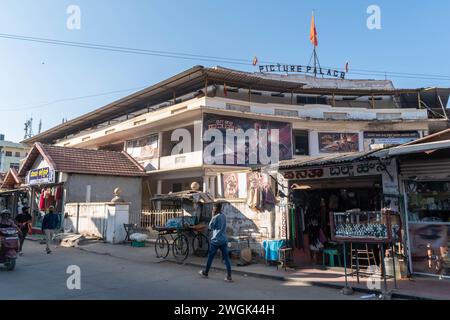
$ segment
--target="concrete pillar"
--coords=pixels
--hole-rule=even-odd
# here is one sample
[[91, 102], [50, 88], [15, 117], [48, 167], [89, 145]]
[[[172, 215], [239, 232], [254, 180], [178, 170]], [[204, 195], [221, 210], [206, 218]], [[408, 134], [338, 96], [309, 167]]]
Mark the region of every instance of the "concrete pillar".
[[164, 133], [160, 132], [158, 134], [158, 161], [157, 168], [159, 171], [160, 167], [160, 159], [162, 156], [163, 144], [162, 139], [163, 141], [163, 134]]
[[219, 172], [217, 175], [216, 183], [217, 189], [217, 196], [218, 198], [222, 198], [224, 197], [223, 193], [223, 189], [222, 176]]
[[[156, 194], [162, 194], [162, 180], [157, 180], [157, 187]], [[156, 203], [156, 208], [157, 210], [161, 210], [161, 203], [162, 202], [158, 201]]]
[[209, 177], [205, 175], [204, 177], [203, 175], [203, 192], [208, 192], [209, 190]]
[[210, 192], [211, 194], [215, 199], [216, 195], [216, 186], [215, 181], [216, 183], [216, 177], [214, 176], [210, 176]]

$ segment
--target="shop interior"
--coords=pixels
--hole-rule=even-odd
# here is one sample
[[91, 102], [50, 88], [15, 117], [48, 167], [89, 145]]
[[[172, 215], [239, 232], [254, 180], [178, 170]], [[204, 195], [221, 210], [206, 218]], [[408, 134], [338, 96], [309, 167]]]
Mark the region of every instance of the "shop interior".
[[[315, 183], [305, 182], [301, 184], [297, 183], [292, 185], [290, 196], [290, 201], [293, 206], [290, 219], [291, 223], [290, 238], [291, 246], [294, 250], [294, 263], [301, 266], [310, 265], [324, 265], [334, 267], [343, 267], [343, 257], [342, 246], [332, 240], [330, 218], [330, 213], [351, 211], [355, 212], [380, 211], [382, 207], [383, 197], [381, 178], [360, 179], [356, 178], [348, 179], [339, 182], [335, 181], [324, 181]], [[379, 250], [378, 246], [373, 244], [352, 244], [352, 252], [360, 251], [362, 258], [360, 262], [361, 267], [380, 263]], [[354, 262], [352, 258], [346, 257], [350, 268]]]

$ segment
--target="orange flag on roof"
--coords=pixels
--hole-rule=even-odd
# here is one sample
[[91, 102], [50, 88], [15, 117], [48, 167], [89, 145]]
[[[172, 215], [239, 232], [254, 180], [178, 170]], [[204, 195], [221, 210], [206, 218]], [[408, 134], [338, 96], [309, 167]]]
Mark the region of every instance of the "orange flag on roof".
[[312, 44], [316, 47], [318, 46], [318, 37], [316, 28], [315, 23], [314, 13], [313, 11], [311, 24], [310, 31], [310, 40]]

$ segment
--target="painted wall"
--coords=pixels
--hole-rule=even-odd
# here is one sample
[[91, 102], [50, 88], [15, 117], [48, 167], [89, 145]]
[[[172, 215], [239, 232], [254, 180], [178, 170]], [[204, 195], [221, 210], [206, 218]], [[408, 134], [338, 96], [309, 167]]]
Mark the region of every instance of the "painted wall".
[[248, 246], [246, 241], [241, 242], [240, 246], [232, 237], [235, 236], [235, 237], [248, 234], [246, 230], [253, 229], [250, 245], [256, 255], [262, 256], [263, 252], [262, 241], [269, 238], [279, 238], [280, 235], [275, 221], [276, 217], [274, 211], [257, 212], [250, 209], [246, 203], [241, 201], [239, 202], [228, 202], [222, 209], [227, 219], [227, 234], [232, 245], [232, 249], [245, 248]]
[[[110, 202], [114, 197], [113, 192], [116, 187], [119, 187], [122, 191], [122, 197], [125, 201], [130, 203], [130, 214], [140, 212], [141, 208], [142, 194], [142, 179], [134, 177], [97, 176], [92, 175], [70, 174], [65, 185], [66, 195], [65, 203], [101, 202]], [[90, 187], [90, 199], [87, 199], [88, 193], [89, 185]]]

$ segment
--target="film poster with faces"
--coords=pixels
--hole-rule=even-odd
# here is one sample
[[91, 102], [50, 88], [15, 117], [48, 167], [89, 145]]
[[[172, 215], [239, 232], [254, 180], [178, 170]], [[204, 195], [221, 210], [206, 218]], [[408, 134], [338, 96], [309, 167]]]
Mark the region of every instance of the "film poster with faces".
[[[292, 159], [292, 125], [288, 123], [242, 118], [210, 114], [205, 114], [203, 124], [203, 132], [210, 129], [217, 129], [222, 133], [223, 141], [223, 165], [241, 166], [263, 164], [259, 156], [259, 149], [261, 145], [266, 146], [267, 156], [271, 157], [271, 148], [272, 144], [271, 137], [271, 131], [275, 129], [279, 132], [279, 154], [278, 161]], [[246, 133], [250, 129], [254, 129], [256, 134], [246, 139], [245, 144], [245, 159], [240, 159], [240, 155], [237, 151], [237, 143], [235, 140], [234, 148], [230, 151], [226, 145], [226, 140], [227, 130], [241, 130]], [[253, 149], [249, 146], [257, 146], [256, 153], [257, 163], [250, 163], [251, 158], [250, 153]], [[268, 138], [259, 142], [259, 132], [263, 129], [268, 130]], [[205, 148], [212, 142], [208, 141], [204, 141], [203, 147]], [[232, 163], [227, 161], [227, 157], [233, 159]]]
[[450, 224], [438, 223], [409, 223], [409, 233], [411, 248], [412, 267], [414, 272], [450, 276], [450, 259], [449, 254]]
[[359, 150], [359, 133], [318, 133], [319, 143], [319, 149], [320, 153], [335, 153], [358, 152]]

